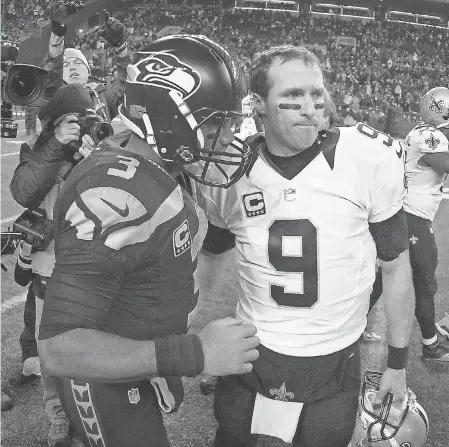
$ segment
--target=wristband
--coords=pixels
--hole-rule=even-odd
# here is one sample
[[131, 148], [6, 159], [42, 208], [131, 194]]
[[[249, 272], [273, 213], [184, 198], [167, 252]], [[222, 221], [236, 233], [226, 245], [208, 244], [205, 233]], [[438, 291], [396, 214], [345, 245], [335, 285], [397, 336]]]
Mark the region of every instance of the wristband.
[[394, 347], [389, 345], [388, 350], [387, 367], [391, 369], [402, 369], [406, 367], [408, 355], [408, 346], [401, 348]]
[[52, 44], [50, 41], [50, 45], [54, 47], [60, 46], [60, 45], [64, 43], [64, 39], [62, 39], [59, 43], [55, 44]]
[[197, 334], [185, 334], [183, 335], [171, 335], [164, 338], [154, 339], [158, 374], [160, 377], [173, 376], [179, 376], [192, 377], [196, 376], [202, 372], [204, 368], [204, 358], [202, 344]]

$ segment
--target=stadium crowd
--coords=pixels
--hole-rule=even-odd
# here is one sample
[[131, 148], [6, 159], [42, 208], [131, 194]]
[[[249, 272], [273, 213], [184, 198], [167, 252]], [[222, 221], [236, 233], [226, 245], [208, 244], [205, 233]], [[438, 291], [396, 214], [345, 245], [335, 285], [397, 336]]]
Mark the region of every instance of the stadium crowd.
[[[343, 114], [347, 108], [356, 113], [355, 119], [363, 119], [362, 111], [382, 115], [387, 105], [395, 105], [402, 108], [406, 119], [414, 120], [422, 94], [437, 85], [447, 85], [449, 81], [448, 69], [449, 47], [448, 31], [441, 28], [419, 26], [404, 23], [354, 20], [349, 21], [341, 20], [336, 16], [329, 18], [318, 18], [306, 15], [294, 16], [288, 13], [236, 9], [222, 10], [215, 5], [203, 6], [166, 5], [162, 8], [160, 2], [138, 3], [115, 15], [127, 26], [131, 50], [137, 50], [157, 38], [159, 32], [166, 26], [180, 26], [184, 32], [202, 34], [218, 41], [237, 55], [245, 70], [254, 54], [271, 46], [283, 43], [312, 46], [313, 51], [320, 57], [328, 83], [330, 92]], [[16, 39], [34, 24], [48, 16], [50, 1], [35, 1], [33, 2], [9, 2], [6, 7], [3, 31], [6, 39]], [[110, 80], [116, 75], [116, 68], [112, 62], [112, 49], [94, 33], [77, 36], [73, 46], [82, 50], [97, 74], [105, 80]], [[337, 45], [336, 36], [355, 37], [356, 47]]]

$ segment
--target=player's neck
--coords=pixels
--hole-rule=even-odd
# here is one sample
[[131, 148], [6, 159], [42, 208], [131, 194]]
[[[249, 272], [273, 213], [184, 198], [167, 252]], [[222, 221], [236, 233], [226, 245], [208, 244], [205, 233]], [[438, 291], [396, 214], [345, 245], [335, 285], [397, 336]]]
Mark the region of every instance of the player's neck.
[[175, 179], [182, 173], [180, 167], [173, 162], [167, 162], [161, 159], [156, 153], [153, 148], [149, 145], [143, 140], [133, 133], [126, 147], [126, 149], [129, 151], [139, 155], [156, 163], [164, 169], [169, 175]]

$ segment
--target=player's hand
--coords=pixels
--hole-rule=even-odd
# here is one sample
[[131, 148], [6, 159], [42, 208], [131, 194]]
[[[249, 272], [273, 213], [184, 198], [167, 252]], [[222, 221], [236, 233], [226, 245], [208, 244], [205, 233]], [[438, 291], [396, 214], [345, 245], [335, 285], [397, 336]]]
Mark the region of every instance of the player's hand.
[[125, 29], [123, 24], [116, 19], [109, 16], [109, 12], [106, 11], [105, 22], [106, 20], [105, 27], [99, 32], [99, 36], [102, 37], [115, 48], [123, 44], [125, 37]]
[[251, 362], [256, 360], [259, 356], [259, 352], [256, 348], [260, 343], [259, 338], [255, 335], [257, 331], [256, 327], [251, 324], [244, 323], [242, 320], [229, 317], [208, 323], [198, 335], [202, 343], [204, 358], [204, 368], [203, 373], [208, 375], [219, 376], [247, 373], [251, 371], [253, 367]]
[[54, 134], [57, 140], [63, 144], [67, 144], [73, 141], [78, 141], [80, 137], [80, 127], [77, 123], [78, 119], [77, 116], [68, 114], [62, 119], [54, 130]]
[[402, 400], [406, 392], [406, 374], [405, 369], [393, 369], [387, 368], [383, 374], [380, 383], [379, 390], [377, 393], [374, 405], [378, 405], [381, 404], [388, 392], [393, 394], [393, 402], [400, 401]]

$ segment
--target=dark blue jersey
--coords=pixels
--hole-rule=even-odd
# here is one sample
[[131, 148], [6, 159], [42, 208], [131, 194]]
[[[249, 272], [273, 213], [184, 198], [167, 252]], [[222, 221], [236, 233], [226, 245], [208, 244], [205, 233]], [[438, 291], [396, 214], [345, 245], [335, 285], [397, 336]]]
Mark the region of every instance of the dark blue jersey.
[[192, 250], [198, 231], [198, 219], [192, 199], [167, 172], [156, 163], [113, 144], [104, 143], [72, 172], [58, 198], [54, 213], [56, 261], [54, 272], [48, 284], [39, 339], [45, 339], [75, 328], [95, 329], [134, 339], [151, 339], [170, 334], [187, 332], [187, 316], [195, 307], [197, 300], [193, 275], [196, 267], [196, 253]]

